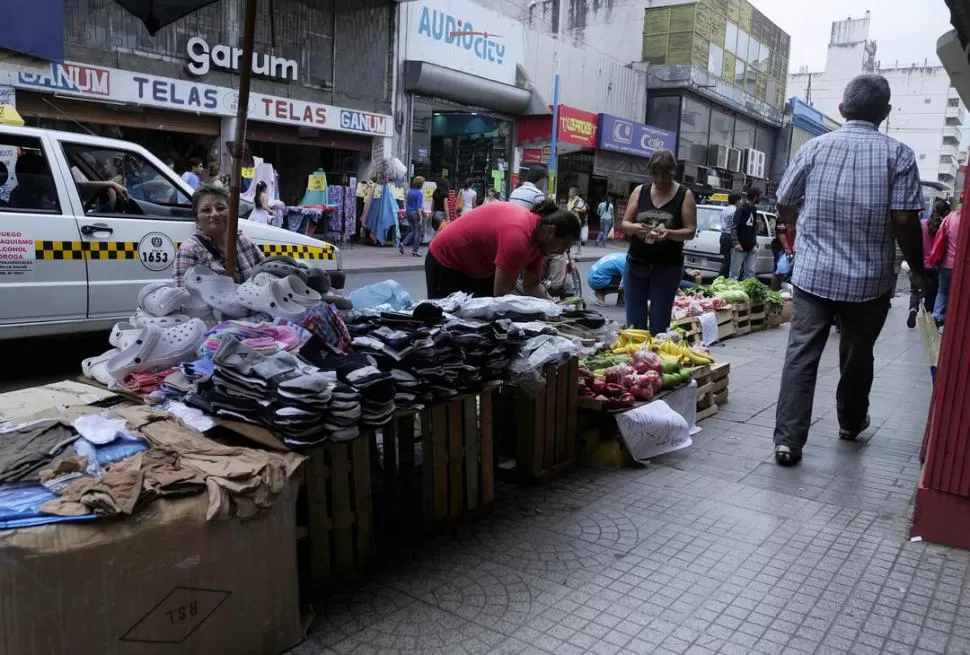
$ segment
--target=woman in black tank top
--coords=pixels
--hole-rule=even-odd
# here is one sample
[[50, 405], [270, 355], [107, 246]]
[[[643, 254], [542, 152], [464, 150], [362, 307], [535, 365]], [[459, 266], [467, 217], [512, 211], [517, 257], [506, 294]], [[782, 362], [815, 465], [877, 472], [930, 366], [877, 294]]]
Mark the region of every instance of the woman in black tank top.
[[652, 184], [638, 186], [631, 196], [622, 223], [622, 230], [631, 237], [624, 283], [624, 293], [626, 301], [626, 324], [634, 328], [647, 329], [649, 312], [649, 330], [654, 334], [665, 333], [669, 326], [674, 299], [683, 275], [683, 243], [693, 238], [696, 231], [696, 205], [691, 191], [673, 181], [676, 163], [673, 153], [666, 150], [655, 151], [649, 162]]

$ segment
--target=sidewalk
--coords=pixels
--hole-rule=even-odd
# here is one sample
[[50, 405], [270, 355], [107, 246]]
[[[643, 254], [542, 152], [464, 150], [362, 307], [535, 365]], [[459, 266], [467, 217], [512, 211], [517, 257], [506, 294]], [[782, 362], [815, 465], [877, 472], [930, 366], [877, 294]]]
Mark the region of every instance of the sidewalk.
[[[377, 247], [366, 245], [349, 243], [340, 247], [343, 271], [352, 272], [365, 272], [378, 271], [391, 273], [424, 269], [424, 254], [428, 251], [426, 246], [421, 247], [421, 257], [411, 257], [409, 250], [402, 257], [394, 247]], [[607, 254], [614, 252], [626, 252], [628, 245], [624, 242], [612, 242], [606, 247], [596, 247], [591, 244], [583, 248], [582, 255], [572, 257], [575, 262], [592, 262]]]
[[838, 337], [833, 333], [820, 371], [812, 432], [801, 467], [783, 470], [772, 462], [770, 437], [787, 332], [784, 328], [732, 340], [713, 350], [717, 359], [731, 362], [730, 403], [714, 418], [705, 422], [691, 449], [657, 459], [645, 469], [608, 471], [581, 469], [566, 478], [533, 488], [500, 487], [494, 515], [459, 529], [453, 536], [401, 552], [400, 559], [374, 578], [333, 594], [320, 610], [310, 638], [294, 654], [367, 652], [628, 653], [970, 653], [970, 554], [908, 539], [910, 502], [920, 470], [917, 458], [930, 394], [930, 379], [917, 330], [905, 329], [905, 298], [899, 297], [877, 348], [871, 434], [858, 443], [839, 442], [834, 414]]

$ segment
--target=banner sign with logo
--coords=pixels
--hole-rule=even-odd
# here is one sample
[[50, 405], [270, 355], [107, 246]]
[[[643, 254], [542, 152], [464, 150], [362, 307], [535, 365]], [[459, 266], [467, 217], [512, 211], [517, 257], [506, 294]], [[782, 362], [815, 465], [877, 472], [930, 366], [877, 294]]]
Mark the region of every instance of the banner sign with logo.
[[[61, 64], [51, 64], [48, 74], [0, 71], [0, 84], [7, 83], [15, 87], [76, 97], [204, 114], [235, 117], [239, 93], [233, 89], [190, 81], [68, 62]], [[252, 93], [249, 104], [249, 119], [253, 120], [382, 137], [393, 136], [393, 120], [390, 116], [293, 99]]]
[[[557, 137], [559, 141], [579, 146], [583, 148], [595, 148], [598, 122], [598, 118], [596, 114], [588, 112], [564, 105], [559, 105], [559, 127]], [[552, 131], [552, 116], [531, 116], [520, 119], [517, 123], [517, 145], [545, 144], [550, 142]]]
[[513, 86], [516, 81], [516, 66], [523, 61], [524, 35], [521, 23], [468, 0], [417, 0], [405, 4], [404, 30], [407, 36], [405, 42], [405, 59], [426, 62]]
[[599, 114], [599, 135], [597, 147], [602, 150], [612, 151], [640, 157], [649, 158], [657, 150], [666, 149], [676, 152], [676, 134], [672, 132], [641, 123], [631, 121], [607, 114]]

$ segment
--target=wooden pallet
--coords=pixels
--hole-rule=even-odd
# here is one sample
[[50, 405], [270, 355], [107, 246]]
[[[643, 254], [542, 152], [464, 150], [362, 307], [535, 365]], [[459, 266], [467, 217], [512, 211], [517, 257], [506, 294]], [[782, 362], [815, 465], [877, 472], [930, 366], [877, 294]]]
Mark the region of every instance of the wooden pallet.
[[733, 308], [727, 307], [715, 312], [718, 325], [718, 340], [722, 341], [736, 335], [737, 328]]
[[718, 413], [718, 406], [714, 400], [713, 395], [708, 393], [704, 397], [698, 396], [696, 420], [700, 421], [713, 416]]
[[766, 320], [767, 316], [766, 309], [767, 311], [766, 305], [763, 303], [756, 304], [752, 303], [750, 307], [749, 322], [750, 320], [750, 331], [753, 332], [763, 331], [768, 328]]
[[735, 336], [742, 336], [751, 332], [751, 315], [750, 304], [746, 303], [738, 303], [731, 305], [734, 313], [735, 331]]
[[364, 435], [352, 441], [343, 443], [331, 443], [308, 450], [304, 473], [305, 515], [305, 529], [299, 529], [299, 534], [305, 534], [308, 541], [310, 581], [314, 587], [326, 586], [331, 580], [357, 577], [368, 572], [374, 560], [373, 509], [371, 490], [371, 439], [369, 435]]
[[462, 396], [449, 402], [435, 405], [418, 414], [400, 416], [382, 430], [383, 457], [382, 466], [391, 522], [412, 528], [420, 526], [425, 530], [434, 530], [490, 511], [494, 501], [493, 400], [494, 389], [488, 388], [480, 394]]
[[531, 393], [514, 385], [506, 385], [496, 399], [494, 411], [494, 424], [510, 442], [515, 460], [501, 463], [499, 472], [509, 472], [516, 481], [527, 482], [552, 476], [574, 466], [576, 459], [576, 442], [578, 394], [578, 358], [572, 358], [561, 365], [547, 368], [544, 374], [545, 381]]
[[679, 328], [685, 330], [684, 341], [689, 345], [699, 345], [702, 341], [702, 330], [699, 319], [693, 316], [671, 321], [669, 329]]

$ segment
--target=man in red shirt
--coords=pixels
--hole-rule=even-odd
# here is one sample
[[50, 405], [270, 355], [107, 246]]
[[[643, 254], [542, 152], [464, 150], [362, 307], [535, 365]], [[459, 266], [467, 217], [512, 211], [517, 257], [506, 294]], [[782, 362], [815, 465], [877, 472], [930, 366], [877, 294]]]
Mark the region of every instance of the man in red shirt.
[[559, 208], [554, 202], [546, 201], [530, 209], [506, 202], [492, 202], [475, 209], [455, 222], [432, 241], [425, 263], [428, 297], [432, 299], [445, 297], [457, 291], [467, 292], [479, 297], [504, 295], [513, 292], [521, 272], [526, 295], [544, 298], [548, 297], [541, 283], [542, 270], [546, 257], [565, 252], [579, 240], [581, 227], [579, 218], [572, 212]]

